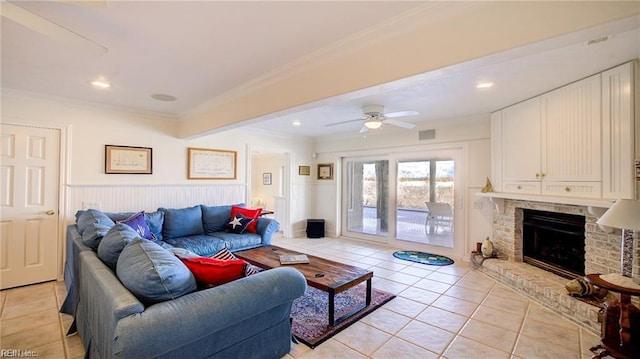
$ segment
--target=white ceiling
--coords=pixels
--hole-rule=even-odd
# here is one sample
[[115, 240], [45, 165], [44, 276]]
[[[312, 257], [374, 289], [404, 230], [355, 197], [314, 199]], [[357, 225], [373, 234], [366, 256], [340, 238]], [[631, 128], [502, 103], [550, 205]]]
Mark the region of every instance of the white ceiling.
[[[2, 84], [3, 88], [152, 113], [167, 118], [182, 119], [182, 115], [259, 77], [370, 28], [414, 10], [422, 2], [312, 2], [129, 2], [111, 1], [107, 7], [78, 5], [59, 2], [16, 2], [22, 6], [107, 48], [108, 53], [100, 55], [69, 47], [3, 17], [2, 22]], [[458, 120], [485, 114], [640, 56], [640, 17], [636, 16], [582, 31], [430, 72], [373, 88], [366, 89], [285, 111], [286, 115], [272, 115], [250, 121], [253, 128], [312, 137], [338, 133], [357, 133], [361, 126], [358, 122], [329, 127], [325, 124], [359, 118], [361, 104], [383, 104], [387, 112], [415, 109], [420, 115], [402, 119], [425, 127], [437, 122]], [[106, 91], [93, 90], [88, 83], [99, 76], [107, 77], [114, 86]], [[149, 97], [157, 93], [171, 94], [179, 99], [174, 102], [160, 102]], [[486, 90], [476, 90], [477, 81], [492, 81], [496, 86]], [[587, 47], [586, 41], [609, 35], [608, 41]], [[448, 3], [438, 3], [439, 8], [454, 7]], [[302, 126], [295, 127], [290, 123], [299, 120]]]

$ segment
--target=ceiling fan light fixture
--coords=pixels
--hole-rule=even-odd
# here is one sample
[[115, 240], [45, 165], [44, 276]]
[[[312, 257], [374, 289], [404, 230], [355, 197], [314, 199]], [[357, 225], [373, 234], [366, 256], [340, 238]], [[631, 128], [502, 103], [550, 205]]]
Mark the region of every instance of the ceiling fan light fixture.
[[107, 80], [103, 78], [99, 78], [90, 82], [91, 84], [94, 88], [103, 89], [107, 89], [111, 87], [111, 85]]
[[370, 129], [375, 129], [373, 130], [380, 128], [382, 125], [382, 121], [378, 118], [371, 118], [366, 121], [365, 120], [364, 126]]

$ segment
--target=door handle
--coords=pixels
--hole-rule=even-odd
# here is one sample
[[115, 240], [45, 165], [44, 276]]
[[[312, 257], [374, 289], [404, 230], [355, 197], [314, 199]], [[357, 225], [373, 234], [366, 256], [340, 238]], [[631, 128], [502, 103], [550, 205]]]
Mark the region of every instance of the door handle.
[[49, 216], [55, 215], [55, 210], [50, 210], [46, 211], [42, 211], [38, 213], [40, 214], [45, 214]]

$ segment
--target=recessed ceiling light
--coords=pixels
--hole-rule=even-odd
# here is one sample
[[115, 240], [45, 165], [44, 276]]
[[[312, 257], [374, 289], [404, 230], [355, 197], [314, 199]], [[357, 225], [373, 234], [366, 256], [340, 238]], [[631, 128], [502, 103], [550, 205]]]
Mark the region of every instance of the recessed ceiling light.
[[163, 101], [167, 102], [176, 101], [177, 99], [176, 97], [166, 94], [152, 94], [151, 97], [152, 98], [159, 101]]
[[483, 89], [490, 88], [495, 84], [492, 82], [478, 82], [476, 86], [477, 89]]
[[90, 82], [93, 87], [101, 89], [106, 89], [111, 87], [111, 85], [107, 80], [103, 78], [100, 78]]
[[293, 126], [301, 126], [301, 122], [298, 120], [294, 120], [292, 123]]

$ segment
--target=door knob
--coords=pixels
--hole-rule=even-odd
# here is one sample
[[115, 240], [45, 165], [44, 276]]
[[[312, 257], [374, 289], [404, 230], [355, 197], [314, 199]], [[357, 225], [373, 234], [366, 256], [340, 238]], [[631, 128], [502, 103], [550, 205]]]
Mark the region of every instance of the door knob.
[[55, 210], [47, 210], [49, 211], [44, 211], [38, 212], [41, 214], [45, 214], [51, 216], [56, 214]]

